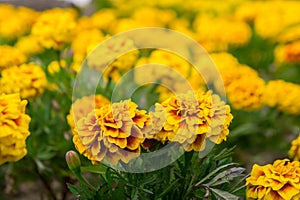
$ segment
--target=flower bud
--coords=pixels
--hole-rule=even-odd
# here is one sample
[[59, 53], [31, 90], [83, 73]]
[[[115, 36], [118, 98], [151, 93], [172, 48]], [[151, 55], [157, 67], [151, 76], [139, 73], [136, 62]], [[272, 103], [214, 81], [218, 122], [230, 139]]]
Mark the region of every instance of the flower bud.
[[81, 163], [80, 159], [78, 155], [75, 151], [70, 150], [70, 152], [69, 150], [66, 154], [66, 161], [68, 166], [70, 170], [74, 171], [78, 171], [76, 170], [80, 169]]

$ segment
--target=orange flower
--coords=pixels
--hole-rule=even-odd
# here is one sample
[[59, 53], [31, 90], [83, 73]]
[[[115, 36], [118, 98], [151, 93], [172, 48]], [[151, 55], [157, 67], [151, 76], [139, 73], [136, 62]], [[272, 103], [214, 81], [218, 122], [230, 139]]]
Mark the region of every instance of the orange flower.
[[200, 90], [195, 94], [190, 91], [186, 93], [171, 97], [162, 103], [162, 105], [165, 109], [166, 113], [166, 122], [163, 128], [165, 136], [168, 140], [182, 144], [185, 150], [189, 151], [193, 150], [198, 151], [202, 150], [205, 146], [205, 139], [208, 138], [213, 142], [218, 144], [225, 140], [229, 132], [228, 127], [233, 117], [230, 113], [230, 107], [221, 101], [219, 97], [210, 91], [204, 92]]
[[105, 157], [111, 164], [115, 165], [120, 161], [127, 163], [133, 158], [137, 157], [140, 152], [140, 146], [144, 139], [143, 135], [141, 130], [149, 120], [149, 117], [144, 110], [138, 110], [137, 105], [129, 100], [128, 100], [117, 103], [109, 104], [99, 109], [95, 109], [86, 116], [81, 118], [76, 125], [74, 139], [75, 146], [79, 151], [94, 163], [101, 162]]
[[290, 157], [297, 161], [299, 161], [300, 159], [300, 133], [299, 135], [296, 139], [292, 141], [292, 145], [288, 153]]
[[21, 100], [19, 94], [7, 94], [9, 95], [2, 94], [0, 97], [0, 165], [6, 162], [18, 161], [22, 158], [27, 154], [26, 145], [26, 139], [30, 134], [29, 130], [29, 125], [31, 118], [25, 114], [25, 110], [27, 102], [26, 100]]
[[300, 194], [300, 163], [297, 161], [290, 162], [287, 158], [283, 160], [278, 160], [273, 163], [273, 165], [269, 164], [264, 166], [260, 166], [256, 164], [253, 167], [251, 174], [251, 176], [247, 178], [246, 183], [247, 188], [246, 192], [247, 196], [247, 199], [271, 200], [297, 200]]

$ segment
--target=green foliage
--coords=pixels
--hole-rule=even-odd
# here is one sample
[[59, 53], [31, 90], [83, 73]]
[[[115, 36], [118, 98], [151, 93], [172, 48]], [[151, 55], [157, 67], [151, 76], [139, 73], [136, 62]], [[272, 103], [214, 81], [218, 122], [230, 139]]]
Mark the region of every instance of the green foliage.
[[85, 200], [92, 197], [87, 195], [94, 195], [93, 198], [98, 197], [102, 199], [153, 199], [157, 200], [162, 199], [222, 199], [226, 200], [238, 199], [239, 195], [243, 195], [244, 191], [244, 182], [246, 177], [243, 173], [245, 169], [232, 162], [231, 156], [234, 150], [234, 147], [230, 149], [223, 149], [217, 146], [213, 151], [206, 156], [201, 158], [197, 152], [187, 152], [175, 162], [171, 165], [159, 170], [152, 172], [138, 174], [121, 172], [103, 165], [87, 166], [82, 166], [80, 170], [92, 173], [93, 178], [96, 174], [98, 177], [94, 187], [98, 189], [93, 193], [88, 186], [86, 182], [79, 181], [81, 187], [68, 186], [73, 194]]

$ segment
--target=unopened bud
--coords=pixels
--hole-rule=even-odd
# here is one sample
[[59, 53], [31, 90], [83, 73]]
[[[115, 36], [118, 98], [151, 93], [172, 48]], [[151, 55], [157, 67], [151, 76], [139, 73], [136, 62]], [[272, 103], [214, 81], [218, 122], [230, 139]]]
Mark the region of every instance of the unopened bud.
[[70, 170], [75, 171], [80, 170], [81, 163], [80, 159], [78, 155], [75, 151], [70, 150], [70, 152], [69, 150], [66, 154], [66, 161], [68, 166]]

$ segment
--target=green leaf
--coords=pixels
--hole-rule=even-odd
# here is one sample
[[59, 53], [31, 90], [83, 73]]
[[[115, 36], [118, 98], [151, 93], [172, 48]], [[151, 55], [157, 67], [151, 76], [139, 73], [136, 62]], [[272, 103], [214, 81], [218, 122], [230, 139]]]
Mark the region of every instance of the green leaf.
[[238, 167], [234, 167], [232, 168], [222, 172], [213, 178], [207, 185], [212, 186], [214, 186], [222, 184], [226, 182], [228, 182], [241, 175], [245, 170], [244, 168]]
[[225, 200], [238, 200], [239, 198], [239, 197], [228, 192], [221, 190], [213, 188], [210, 188], [211, 191], [216, 195], [221, 198]]
[[96, 165], [92, 166], [87, 166], [81, 167], [81, 171], [84, 172], [89, 172], [99, 174], [104, 174], [102, 175], [106, 174], [107, 168], [105, 165]]
[[207, 180], [212, 176], [218, 172], [219, 171], [230, 166], [236, 165], [238, 163], [228, 163], [230, 164], [223, 165], [214, 170], [210, 173], [197, 183], [195, 184], [196, 188], [198, 186]]
[[74, 185], [67, 183], [67, 186], [71, 193], [73, 193], [75, 195], [80, 195], [80, 192], [78, 188]]
[[170, 190], [174, 189], [174, 186], [178, 183], [179, 179], [177, 179], [171, 183], [160, 195], [159, 194], [157, 198], [160, 198], [167, 194]]

